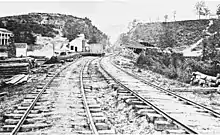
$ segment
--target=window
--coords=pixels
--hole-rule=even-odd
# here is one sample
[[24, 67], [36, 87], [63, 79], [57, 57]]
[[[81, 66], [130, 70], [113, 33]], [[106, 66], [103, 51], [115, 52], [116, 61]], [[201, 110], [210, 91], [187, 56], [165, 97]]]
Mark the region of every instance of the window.
[[77, 52], [77, 47], [75, 47], [75, 52]]
[[2, 43], [2, 45], [5, 45], [5, 40], [3, 38]]
[[62, 56], [67, 55], [66, 52], [61, 52], [60, 55]]
[[72, 47], [69, 49], [74, 50], [74, 46], [70, 46]]

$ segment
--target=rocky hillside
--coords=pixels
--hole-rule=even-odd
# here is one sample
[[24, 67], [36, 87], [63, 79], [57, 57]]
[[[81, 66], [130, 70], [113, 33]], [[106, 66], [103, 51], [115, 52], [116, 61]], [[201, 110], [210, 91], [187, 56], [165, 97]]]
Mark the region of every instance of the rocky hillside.
[[92, 24], [91, 20], [87, 18], [80, 18], [70, 15], [61, 14], [47, 13], [30, 13], [28, 14], [13, 16], [0, 17], [0, 27], [5, 28], [13, 32], [15, 36], [15, 42], [25, 42], [29, 44], [35, 44], [36, 38], [37, 36], [52, 37], [52, 38], [56, 36], [57, 35], [61, 35], [71, 40], [76, 38], [78, 34], [82, 33], [85, 34], [86, 39], [88, 39], [90, 43], [99, 42], [104, 42], [107, 40], [107, 36], [96, 27]]
[[173, 47], [185, 47], [185, 48], [198, 42], [205, 37], [212, 42], [217, 45], [220, 46], [220, 20], [212, 19], [214, 20], [189, 20], [183, 21], [156, 23], [139, 23], [131, 30], [125, 34], [121, 34], [120, 41], [125, 42], [128, 40], [140, 41], [144, 41], [149, 43], [155, 46], [164, 46], [162, 45]]

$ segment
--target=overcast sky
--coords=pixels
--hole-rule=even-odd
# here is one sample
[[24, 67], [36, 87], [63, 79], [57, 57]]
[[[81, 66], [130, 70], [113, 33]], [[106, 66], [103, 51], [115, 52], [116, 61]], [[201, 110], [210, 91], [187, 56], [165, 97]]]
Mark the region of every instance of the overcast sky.
[[[0, 16], [6, 16], [13, 15], [26, 14], [32, 12], [40, 12], [59, 13], [70, 14], [79, 17], [87, 17], [91, 19], [93, 24], [97, 26], [101, 30], [111, 37], [111, 41], [115, 41], [118, 35], [123, 32], [127, 30], [128, 23], [135, 19], [147, 22], [152, 21], [158, 21], [156, 20], [164, 21], [164, 15], [168, 15], [169, 20], [172, 21], [173, 19], [173, 12], [176, 11], [176, 20], [183, 20], [196, 19], [197, 17], [195, 14], [194, 7], [197, 0], [72, 0], [64, 1], [52, 0], [42, 1], [44, 0], [36, 1], [27, 1], [10, 0], [4, 1], [0, 0], [0, 6], [1, 4], [0, 12]], [[213, 13], [215, 13], [218, 4], [220, 4], [220, 0], [206, 0], [206, 4]]]

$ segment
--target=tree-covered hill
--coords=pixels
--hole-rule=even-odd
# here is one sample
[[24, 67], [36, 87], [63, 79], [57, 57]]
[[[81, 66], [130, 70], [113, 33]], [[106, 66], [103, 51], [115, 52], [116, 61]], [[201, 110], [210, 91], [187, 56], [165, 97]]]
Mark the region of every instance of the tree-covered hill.
[[29, 44], [34, 44], [36, 39], [36, 35], [39, 35], [49, 37], [55, 37], [55, 36], [60, 33], [57, 31], [61, 31], [63, 36], [69, 38], [67, 39], [71, 40], [76, 38], [78, 34], [85, 34], [86, 39], [88, 39], [90, 43], [99, 42], [105, 42], [106, 39], [107, 41], [107, 36], [96, 27], [92, 24], [91, 20], [85, 17], [86, 18], [81, 18], [70, 15], [61, 14], [53, 13], [29, 13], [29, 14], [1, 17], [0, 20], [0, 27], [5, 28], [13, 32], [15, 36], [15, 42], [25, 42]]

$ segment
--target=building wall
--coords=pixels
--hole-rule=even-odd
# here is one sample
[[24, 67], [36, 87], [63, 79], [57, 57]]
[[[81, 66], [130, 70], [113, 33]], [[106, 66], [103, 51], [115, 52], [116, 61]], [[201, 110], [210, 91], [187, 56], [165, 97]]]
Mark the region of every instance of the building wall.
[[27, 56], [27, 43], [15, 43], [16, 49], [16, 57]]
[[9, 41], [8, 43], [10, 37], [12, 34], [12, 33], [0, 31], [0, 45], [8, 45]]
[[19, 57], [24, 56], [22, 57], [27, 56], [27, 49], [21, 48], [16, 48], [16, 57]]
[[[70, 51], [77, 52], [82, 52], [82, 40], [80, 39], [76, 39], [70, 42], [70, 49], [69, 47]], [[76, 48], [77, 48], [77, 49], [76, 50]]]
[[95, 53], [103, 53], [104, 52], [103, 45], [101, 44], [90, 44], [90, 52]]
[[3, 57], [8, 57], [8, 55], [7, 46], [5, 45], [0, 45], [0, 58]]
[[79, 37], [73, 40], [69, 43], [69, 47], [70, 51], [77, 52], [81, 52], [85, 51], [86, 42], [84, 34], [80, 34]]
[[12, 36], [12, 32], [9, 31], [3, 28], [0, 28], [0, 57], [9, 57], [9, 49], [8, 51], [10, 37]]

